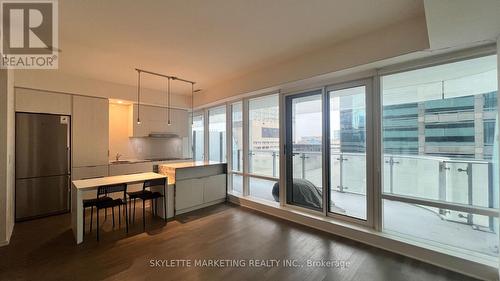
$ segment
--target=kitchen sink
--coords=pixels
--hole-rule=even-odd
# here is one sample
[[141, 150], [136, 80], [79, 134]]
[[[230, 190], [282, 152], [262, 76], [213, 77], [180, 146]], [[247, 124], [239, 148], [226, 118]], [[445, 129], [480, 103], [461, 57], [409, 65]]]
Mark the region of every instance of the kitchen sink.
[[118, 161], [113, 161], [110, 163], [115, 164], [121, 164], [132, 163], [132, 161], [126, 160], [116, 160]]

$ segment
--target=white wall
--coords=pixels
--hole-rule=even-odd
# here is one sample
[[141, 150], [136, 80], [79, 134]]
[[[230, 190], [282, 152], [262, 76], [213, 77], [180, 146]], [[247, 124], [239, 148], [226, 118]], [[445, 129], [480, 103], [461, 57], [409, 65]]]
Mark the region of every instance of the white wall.
[[15, 134], [14, 88], [14, 73], [10, 70], [1, 69], [0, 72], [0, 245], [8, 244], [14, 227], [14, 202], [15, 172]]
[[282, 84], [339, 71], [366, 64], [428, 49], [429, 45], [425, 17], [417, 17], [343, 42], [296, 58], [291, 60], [258, 70], [243, 76], [231, 79], [223, 83], [209, 87], [204, 91], [195, 95], [195, 106], [200, 106], [230, 97], [268, 88]]

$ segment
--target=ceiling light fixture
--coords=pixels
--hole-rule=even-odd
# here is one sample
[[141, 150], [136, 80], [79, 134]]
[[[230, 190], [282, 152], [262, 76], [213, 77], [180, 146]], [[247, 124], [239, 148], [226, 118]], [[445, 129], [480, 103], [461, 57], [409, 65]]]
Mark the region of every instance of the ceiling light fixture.
[[[137, 69], [135, 69], [138, 73], [138, 113], [137, 124], [141, 124], [140, 118], [139, 117], [140, 95], [140, 76], [142, 72], [152, 75], [167, 78], [167, 111], [168, 125], [172, 125], [171, 118], [170, 108], [171, 106], [171, 99], [170, 80], [178, 80], [186, 83], [190, 83], [192, 86], [192, 100], [193, 102], [193, 98], [194, 92], [200, 91], [198, 90], [194, 91], [194, 86], [195, 82], [173, 76], [166, 75], [142, 69], [135, 68]], [[192, 105], [192, 110], [193, 108], [193, 103]]]

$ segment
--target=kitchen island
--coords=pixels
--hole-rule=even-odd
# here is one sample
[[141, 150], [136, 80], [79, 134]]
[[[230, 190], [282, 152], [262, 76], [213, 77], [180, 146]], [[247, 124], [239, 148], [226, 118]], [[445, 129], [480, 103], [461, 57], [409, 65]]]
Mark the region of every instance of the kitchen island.
[[174, 215], [180, 214], [219, 203], [225, 202], [227, 194], [227, 164], [225, 163], [210, 161], [187, 161], [182, 162], [162, 164], [158, 166], [158, 172], [163, 175], [167, 176], [169, 185], [174, 185]]
[[[96, 195], [97, 189], [101, 186], [120, 184], [124, 183], [128, 185], [130, 184], [143, 183], [144, 181], [165, 178], [165, 175], [151, 172], [141, 173], [125, 175], [97, 178], [82, 180], [76, 180], [72, 182], [71, 217], [71, 223], [76, 243], [79, 244], [83, 242], [84, 228], [83, 211], [84, 213], [83, 200], [85, 197], [85, 192], [90, 192]], [[166, 213], [160, 210], [159, 215], [160, 217], [165, 218]], [[160, 192], [164, 195], [165, 188], [154, 190]], [[160, 199], [159, 204], [162, 205], [164, 197]], [[167, 199], [168, 201], [168, 194]]]

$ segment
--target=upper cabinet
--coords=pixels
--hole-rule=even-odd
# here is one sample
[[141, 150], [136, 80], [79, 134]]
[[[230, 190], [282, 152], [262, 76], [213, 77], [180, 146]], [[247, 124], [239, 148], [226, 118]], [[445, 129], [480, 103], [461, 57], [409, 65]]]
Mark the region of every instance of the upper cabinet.
[[79, 96], [73, 96], [72, 133], [73, 147], [72, 145], [73, 157], [73, 167], [82, 167], [104, 165], [108, 165], [109, 131], [109, 104], [108, 99]]
[[129, 137], [145, 137], [152, 133], [168, 133], [175, 134], [181, 137], [187, 137], [189, 126], [188, 113], [186, 110], [176, 109], [171, 109], [171, 125], [167, 125], [167, 109], [163, 107], [140, 105], [140, 116], [141, 124], [137, 124], [138, 112], [138, 107], [136, 103], [132, 107], [132, 114], [131, 112], [130, 117]]
[[16, 94], [15, 101], [16, 111], [21, 112], [40, 113], [44, 113], [66, 115], [72, 115], [72, 96], [67, 94], [56, 93], [47, 91], [40, 90], [36, 90], [21, 88], [15, 88]]

